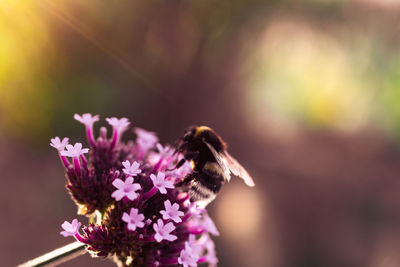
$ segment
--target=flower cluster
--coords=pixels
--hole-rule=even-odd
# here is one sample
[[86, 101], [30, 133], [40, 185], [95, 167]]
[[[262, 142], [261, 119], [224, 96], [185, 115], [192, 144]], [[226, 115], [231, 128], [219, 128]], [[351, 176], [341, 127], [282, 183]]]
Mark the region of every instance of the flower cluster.
[[103, 256], [113, 258], [119, 266], [197, 266], [197, 264], [206, 262], [211, 266], [216, 266], [217, 262], [214, 244], [210, 236], [219, 234], [213, 222], [205, 210], [190, 202], [188, 194], [175, 186], [176, 182], [183, 178], [192, 171], [190, 164], [185, 164], [177, 170], [174, 165], [183, 157], [169, 146], [163, 147], [154, 133], [138, 128], [134, 129], [136, 141], [121, 142], [121, 136], [128, 128], [130, 124], [127, 118], [107, 118], [106, 121], [114, 128], [110, 138], [107, 137], [107, 129], [101, 126], [99, 137], [95, 138], [92, 125], [100, 118], [87, 113], [82, 115], [75, 114], [74, 118], [85, 125], [87, 137], [90, 147], [85, 149], [81, 143], [70, 145], [67, 137], [61, 140], [58, 136], [52, 139], [50, 145], [56, 149], [66, 170], [67, 188], [72, 198], [78, 206], [78, 213], [89, 217], [90, 223], [81, 229], [81, 224], [76, 218], [70, 223], [66, 221], [62, 225], [62, 236], [71, 236], [86, 245], [87, 250], [94, 256]]

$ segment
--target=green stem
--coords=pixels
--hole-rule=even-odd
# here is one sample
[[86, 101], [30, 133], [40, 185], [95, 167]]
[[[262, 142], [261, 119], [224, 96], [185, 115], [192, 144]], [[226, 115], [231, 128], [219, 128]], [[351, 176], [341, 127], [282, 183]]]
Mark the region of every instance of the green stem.
[[85, 245], [77, 241], [62, 247], [54, 250], [41, 256], [19, 265], [16, 267], [31, 267], [46, 266], [51, 264], [51, 266], [55, 266], [64, 262], [68, 261], [77, 257], [85, 253]]

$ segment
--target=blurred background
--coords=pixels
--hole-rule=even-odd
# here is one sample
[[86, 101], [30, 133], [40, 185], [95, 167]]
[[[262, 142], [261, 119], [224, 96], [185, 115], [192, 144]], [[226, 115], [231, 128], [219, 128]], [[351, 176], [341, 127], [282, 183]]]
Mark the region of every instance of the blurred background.
[[[72, 118], [74, 113], [88, 112], [106, 117], [128, 117], [133, 125], [157, 132], [162, 143], [174, 143], [188, 125], [201, 124], [212, 126], [228, 143], [230, 153], [240, 161], [254, 177], [256, 187], [248, 188], [237, 178], [225, 186], [217, 199], [208, 208], [222, 236], [215, 238], [220, 266], [326, 267], [337, 266], [400, 267], [400, 61], [400, 1], [394, 0], [280, 0], [192, 0], [106, 1], [84, 0], [0, 0], [0, 7], [0, 202], [3, 208], [0, 223], [0, 257], [2, 266], [14, 266], [72, 241], [59, 235], [61, 223], [76, 217], [76, 208], [65, 189], [63, 168], [54, 149], [48, 145], [50, 138], [68, 136], [72, 142], [85, 141], [83, 127]], [[111, 261], [91, 258], [85, 255], [61, 266], [114, 266]]]

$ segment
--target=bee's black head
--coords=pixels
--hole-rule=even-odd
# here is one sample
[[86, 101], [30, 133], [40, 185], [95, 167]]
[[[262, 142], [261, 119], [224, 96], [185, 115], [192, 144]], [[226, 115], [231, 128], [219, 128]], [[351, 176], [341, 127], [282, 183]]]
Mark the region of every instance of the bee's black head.
[[222, 139], [210, 128], [206, 126], [191, 126], [185, 129], [184, 134], [178, 142], [176, 146], [176, 151], [181, 152], [204, 149], [208, 151], [208, 149], [205, 144], [205, 142], [213, 146], [218, 152], [226, 148], [226, 145]]
[[196, 129], [199, 127], [197, 126], [190, 126], [184, 130], [184, 134], [183, 135], [177, 142], [175, 147], [177, 152], [181, 152], [185, 151], [190, 143], [194, 140], [196, 132]]

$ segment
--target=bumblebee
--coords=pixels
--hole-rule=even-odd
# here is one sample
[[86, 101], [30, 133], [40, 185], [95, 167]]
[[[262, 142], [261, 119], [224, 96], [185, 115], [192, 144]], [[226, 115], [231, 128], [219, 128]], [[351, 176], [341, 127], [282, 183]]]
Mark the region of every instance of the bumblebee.
[[216, 196], [225, 182], [230, 180], [232, 174], [244, 180], [247, 185], [251, 187], [255, 185], [253, 179], [248, 173], [227, 151], [227, 145], [211, 128], [204, 126], [191, 126], [185, 130], [184, 134], [177, 143], [176, 148], [176, 152], [182, 153], [184, 157], [181, 161], [176, 164], [176, 169], [183, 165], [185, 161], [190, 161], [193, 171], [180, 181], [176, 185], [186, 188], [191, 200], [195, 202], [200, 206], [204, 207], [214, 200]]

